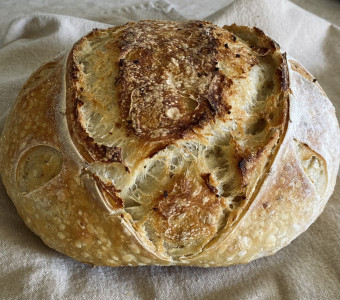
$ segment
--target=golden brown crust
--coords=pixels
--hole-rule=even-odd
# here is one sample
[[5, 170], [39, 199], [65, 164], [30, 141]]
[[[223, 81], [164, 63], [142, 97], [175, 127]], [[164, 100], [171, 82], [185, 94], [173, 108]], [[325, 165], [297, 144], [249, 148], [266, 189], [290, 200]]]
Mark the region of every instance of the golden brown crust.
[[315, 82], [314, 77], [299, 63], [291, 59], [292, 60], [289, 60], [292, 70], [298, 72], [300, 75], [309, 80]]
[[306, 229], [321, 212], [334, 187], [339, 161], [339, 149], [328, 151], [340, 135], [333, 108], [320, 87], [303, 67], [280, 52], [279, 46], [259, 29], [233, 25], [222, 28], [200, 21], [175, 22], [159, 21], [142, 21], [104, 30], [96, 29], [76, 43], [69, 54], [43, 66], [32, 75], [20, 92], [17, 102], [7, 121], [1, 140], [0, 157], [4, 163], [0, 166], [1, 175], [9, 194], [28, 227], [40, 236], [47, 245], [78, 260], [96, 265], [139, 265], [143, 264], [221, 266], [246, 262], [277, 251]]
[[[224, 104], [214, 99], [221, 84], [220, 80], [214, 80], [218, 73], [216, 54], [217, 43], [214, 37], [213, 27], [205, 23], [197, 21], [178, 25], [174, 24], [155, 22], [140, 22], [124, 28], [119, 46], [121, 53], [119, 57], [119, 75], [116, 82], [118, 87], [121, 112], [121, 121], [126, 124], [127, 129], [137, 136], [149, 140], [169, 140], [181, 138], [184, 133], [199, 124], [212, 118], [219, 106]], [[178, 85], [184, 86], [178, 90]], [[172, 82], [165, 84], [167, 80]]]

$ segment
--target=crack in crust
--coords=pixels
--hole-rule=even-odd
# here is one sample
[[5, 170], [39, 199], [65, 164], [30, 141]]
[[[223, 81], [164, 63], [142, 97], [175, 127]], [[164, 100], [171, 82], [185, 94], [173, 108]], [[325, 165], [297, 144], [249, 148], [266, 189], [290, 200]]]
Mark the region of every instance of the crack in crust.
[[[82, 169], [81, 174], [82, 176], [87, 175], [94, 181], [96, 186], [100, 191], [104, 197], [105, 198], [104, 202], [106, 201], [108, 202], [110, 207], [112, 207], [108, 210], [116, 210], [120, 209], [124, 207], [123, 203], [123, 199], [118, 194], [122, 191], [118, 189], [113, 185], [114, 184], [108, 182], [104, 182], [101, 178], [91, 171], [87, 169]], [[106, 207], [106, 203], [101, 203], [105, 205]]]
[[289, 88], [289, 77], [287, 61], [286, 57], [286, 53], [283, 53], [282, 56], [282, 62], [279, 68], [277, 69], [281, 84], [281, 87], [282, 91], [287, 91]]
[[[86, 129], [86, 121], [82, 118], [81, 108], [85, 103], [77, 97], [75, 85], [79, 77], [78, 75], [79, 69], [74, 62], [72, 55], [70, 55], [68, 61], [68, 65], [71, 65], [71, 72], [66, 76], [74, 80], [67, 80], [67, 82], [73, 82], [73, 85], [69, 85], [66, 90], [67, 98], [71, 100], [66, 102], [66, 114], [70, 132], [82, 157], [89, 162], [98, 161], [105, 164], [117, 162], [122, 164], [127, 172], [131, 172], [125, 163], [122, 158], [121, 148], [115, 146], [111, 147], [103, 144], [99, 144], [95, 142], [94, 138], [89, 135]], [[98, 31], [95, 29], [94, 33]], [[77, 43], [80, 44], [82, 40]]]
[[[121, 154], [121, 147], [109, 147], [105, 145], [101, 145], [94, 142], [94, 139], [87, 134], [85, 128], [81, 126], [77, 136], [84, 140], [87, 146], [87, 149], [92, 158], [103, 163], [109, 163], [118, 162], [124, 164]], [[75, 103], [76, 109], [74, 112], [75, 114], [75, 119], [77, 120], [77, 124], [81, 125], [83, 123], [80, 116], [79, 112], [80, 108], [84, 105], [83, 101], [76, 99]]]

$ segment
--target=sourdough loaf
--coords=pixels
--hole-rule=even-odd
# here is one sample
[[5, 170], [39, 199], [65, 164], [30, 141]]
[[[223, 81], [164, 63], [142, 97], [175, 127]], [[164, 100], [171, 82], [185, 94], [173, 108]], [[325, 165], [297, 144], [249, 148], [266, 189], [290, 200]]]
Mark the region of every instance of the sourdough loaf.
[[34, 73], [20, 91], [17, 101], [6, 122], [0, 144], [1, 176], [9, 195], [27, 226], [49, 246], [77, 260], [95, 265], [175, 265], [222, 266], [247, 262], [276, 252], [308, 228], [322, 211], [334, 188], [340, 157], [338, 143], [340, 134], [334, 108], [317, 82], [299, 63], [282, 53], [279, 46], [259, 29], [233, 25], [221, 28], [202, 21], [171, 22], [167, 21], [142, 21], [104, 30], [96, 29], [76, 43], [70, 52], [44, 65]]

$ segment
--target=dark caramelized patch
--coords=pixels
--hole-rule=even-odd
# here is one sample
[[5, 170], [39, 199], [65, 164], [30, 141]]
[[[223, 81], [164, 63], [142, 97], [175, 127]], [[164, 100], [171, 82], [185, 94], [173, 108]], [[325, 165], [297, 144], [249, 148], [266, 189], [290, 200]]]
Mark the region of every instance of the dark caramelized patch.
[[211, 174], [209, 173], [207, 174], [201, 174], [201, 176], [205, 183], [208, 187], [213, 193], [217, 194], [218, 192], [217, 188], [211, 183]]
[[241, 176], [241, 180], [242, 184], [241, 188], [248, 186], [253, 181], [254, 175], [262, 172], [260, 169], [264, 166], [268, 156], [272, 154], [277, 143], [279, 138], [279, 132], [275, 130], [265, 146], [257, 149], [256, 151], [247, 154], [243, 153], [243, 154], [239, 153], [235, 155], [238, 157], [238, 170]]
[[172, 23], [152, 22], [148, 21], [131, 24], [122, 32], [121, 55], [117, 63], [120, 70], [117, 80], [120, 93], [120, 101], [122, 120], [126, 122], [127, 128], [136, 135], [151, 140], [166, 140], [180, 138], [184, 132], [206, 120], [210, 120], [217, 112], [223, 109], [222, 96], [222, 89], [224, 78], [216, 66], [217, 47], [218, 43], [214, 35], [215, 27], [206, 22], [191, 21], [180, 23]]
[[174, 244], [178, 247], [185, 244], [189, 241], [196, 241], [200, 243], [200, 239], [207, 240], [216, 233], [216, 225], [220, 212], [220, 203], [219, 199], [211, 190], [208, 186], [197, 184], [196, 180], [182, 176], [178, 176], [173, 180], [174, 185], [164, 193], [160, 198], [155, 200], [153, 207], [155, 218], [154, 224], [158, 233], [163, 237], [167, 243]]

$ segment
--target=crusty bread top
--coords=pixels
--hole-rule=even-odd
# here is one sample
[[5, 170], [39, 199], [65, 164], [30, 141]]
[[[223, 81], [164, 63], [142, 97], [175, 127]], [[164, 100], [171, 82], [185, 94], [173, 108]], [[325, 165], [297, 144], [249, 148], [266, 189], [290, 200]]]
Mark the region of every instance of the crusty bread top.
[[226, 225], [235, 221], [235, 216], [250, 199], [270, 162], [285, 125], [287, 112], [287, 85], [286, 62], [277, 45], [269, 39], [259, 30], [253, 30], [257, 40], [252, 44], [235, 36], [232, 32], [201, 21], [176, 22], [154, 21], [142, 21], [107, 30], [96, 30], [78, 42], [71, 53], [68, 64], [73, 70], [68, 81], [68, 118], [73, 140], [81, 150], [81, 154], [92, 166], [88, 170], [105, 190], [110, 190], [110, 202], [113, 208], [124, 208], [132, 217], [131, 221], [139, 232], [143, 232], [160, 252], [173, 256], [196, 254], [215, 238]]
[[28, 80], [20, 92], [16, 103], [6, 122], [0, 142], [0, 170], [3, 182], [19, 213], [29, 228], [40, 236], [47, 245], [78, 260], [96, 265], [138, 265], [142, 264], [220, 266], [242, 263], [276, 252], [305, 230], [322, 211], [334, 188], [340, 157], [340, 149], [336, 146], [340, 133], [333, 106], [312, 76], [297, 62], [281, 53], [279, 46], [259, 29], [233, 25], [222, 28], [200, 21], [173, 22], [161, 21], [142, 21], [104, 30], [94, 30], [74, 45], [70, 52], [39, 68]]

